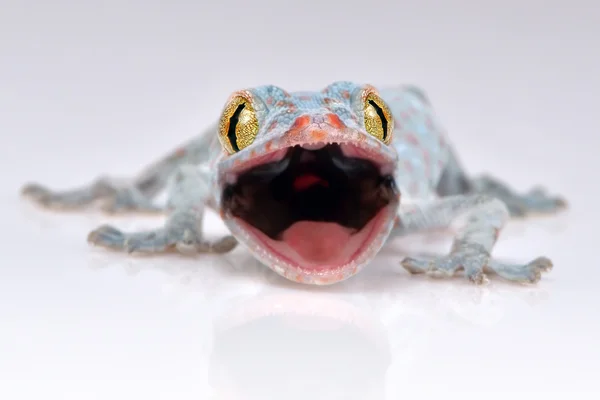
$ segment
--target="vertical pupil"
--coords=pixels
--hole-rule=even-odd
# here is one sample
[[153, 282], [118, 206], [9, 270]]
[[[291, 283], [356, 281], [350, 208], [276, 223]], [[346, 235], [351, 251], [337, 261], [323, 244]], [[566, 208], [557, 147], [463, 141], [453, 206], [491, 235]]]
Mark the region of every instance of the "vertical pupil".
[[239, 121], [239, 117], [245, 106], [244, 102], [237, 107], [237, 108], [231, 117], [227, 135], [231, 145], [234, 151], [238, 152], [239, 148], [237, 143], [236, 128]]
[[374, 108], [380, 118], [381, 122], [382, 122], [383, 134], [383, 140], [386, 140], [387, 136], [387, 127], [388, 123], [384, 113], [381, 107], [379, 107], [375, 101], [371, 100], [369, 100], [369, 104]]

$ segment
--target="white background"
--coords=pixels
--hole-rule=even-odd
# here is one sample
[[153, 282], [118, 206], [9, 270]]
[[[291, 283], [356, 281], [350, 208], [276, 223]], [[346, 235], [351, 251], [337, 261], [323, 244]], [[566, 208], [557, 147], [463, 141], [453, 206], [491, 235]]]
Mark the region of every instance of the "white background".
[[[21, 1], [1, 0], [0, 5], [0, 216], [0, 399], [199, 399], [278, 398], [409, 399], [460, 393], [501, 399], [509, 392], [526, 399], [534, 394], [562, 392], [578, 399], [596, 397], [599, 347], [598, 179], [598, 121], [600, 9], [593, 1], [315, 1], [290, 2], [262, 1]], [[178, 257], [135, 258], [90, 248], [84, 240], [88, 231], [107, 221], [124, 228], [160, 225], [161, 219], [108, 218], [96, 212], [59, 214], [42, 211], [19, 199], [20, 185], [33, 180], [58, 188], [75, 187], [105, 173], [127, 177], [213, 122], [231, 90], [270, 82], [291, 90], [317, 90], [331, 81], [346, 79], [378, 84], [415, 83], [426, 89], [470, 173], [490, 172], [522, 191], [540, 183], [569, 200], [570, 210], [558, 216], [511, 223], [502, 235], [494, 254], [524, 262], [543, 254], [553, 259], [556, 268], [533, 288], [510, 285], [494, 280], [488, 288], [476, 288], [459, 279], [444, 282], [410, 276], [398, 267], [403, 250], [426, 244], [422, 239], [394, 243], [363, 273], [337, 286], [310, 289], [289, 283], [254, 263], [241, 247], [225, 258], [207, 257], [191, 260]], [[211, 231], [224, 230], [214, 216], [206, 222]]]

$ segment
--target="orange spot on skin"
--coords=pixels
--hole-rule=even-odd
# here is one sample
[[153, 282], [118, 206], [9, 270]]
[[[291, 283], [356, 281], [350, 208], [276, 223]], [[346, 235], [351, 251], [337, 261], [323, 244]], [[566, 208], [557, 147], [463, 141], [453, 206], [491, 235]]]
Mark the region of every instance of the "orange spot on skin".
[[306, 126], [310, 123], [310, 117], [306, 115], [296, 118], [296, 119], [290, 129], [293, 130], [297, 130], [302, 128]]
[[349, 91], [345, 90], [343, 91], [342, 91], [341, 95], [342, 93], [342, 95], [345, 99], [349, 99], [350, 98], [350, 94]]
[[340, 118], [336, 115], [331, 113], [326, 115], [326, 118], [328, 122], [328, 124], [332, 126], [337, 129], [340, 129], [344, 127], [344, 125]]
[[327, 136], [327, 134], [325, 131], [321, 130], [313, 130], [310, 135], [312, 140], [317, 141], [324, 141]]
[[275, 104], [276, 107], [281, 108], [287, 108], [287, 111], [290, 112], [294, 112], [296, 111], [296, 107], [295, 106], [292, 102], [281, 100]]
[[270, 141], [266, 143], [265, 145], [265, 149], [268, 153], [271, 149], [272, 147], [272, 142]]

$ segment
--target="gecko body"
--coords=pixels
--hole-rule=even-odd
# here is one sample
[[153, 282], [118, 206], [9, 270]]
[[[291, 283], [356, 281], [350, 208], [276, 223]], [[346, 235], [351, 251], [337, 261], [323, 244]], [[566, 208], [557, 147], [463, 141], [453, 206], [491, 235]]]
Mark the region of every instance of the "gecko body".
[[[318, 91], [293, 93], [272, 84], [238, 91], [228, 97], [218, 122], [192, 140], [146, 168], [124, 184], [110, 178], [100, 178], [87, 185], [69, 191], [54, 191], [38, 184], [27, 184], [22, 192], [37, 203], [50, 208], [80, 209], [100, 200], [105, 210], [112, 212], [165, 212], [169, 216], [163, 227], [148, 231], [125, 232], [106, 224], [89, 233], [88, 242], [118, 251], [156, 253], [174, 250], [195, 253], [225, 253], [242, 244], [262, 263], [286, 278], [301, 283], [323, 285], [342, 281], [355, 275], [371, 262], [391, 237], [429, 230], [453, 228], [455, 235], [449, 254], [428, 258], [405, 258], [401, 263], [409, 272], [451, 277], [460, 272], [474, 283], [485, 283], [489, 272], [511, 281], [535, 282], [553, 265], [548, 258], [540, 257], [523, 264], [503, 264], [490, 256], [501, 228], [511, 216], [524, 216], [534, 213], [554, 213], [566, 206], [564, 200], [538, 189], [521, 194], [491, 176], [470, 177], [461, 166], [425, 93], [415, 86], [401, 85], [380, 88], [341, 80]], [[202, 231], [202, 220], [208, 207], [220, 215], [230, 234], [216, 239], [207, 239]], [[159, 205], [154, 199], [166, 187], [170, 188], [167, 205]]]

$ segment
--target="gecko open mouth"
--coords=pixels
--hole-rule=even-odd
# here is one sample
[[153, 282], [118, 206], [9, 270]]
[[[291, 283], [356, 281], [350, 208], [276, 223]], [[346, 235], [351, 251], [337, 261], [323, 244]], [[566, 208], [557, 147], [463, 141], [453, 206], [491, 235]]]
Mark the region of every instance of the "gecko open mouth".
[[298, 146], [290, 147], [282, 159], [255, 166], [239, 174], [234, 184], [225, 185], [222, 198], [224, 209], [253, 231], [258, 238], [280, 257], [304, 269], [316, 269], [341, 267], [349, 262], [372, 238], [372, 233], [382, 225], [377, 221], [387, 206], [396, 201], [398, 196], [392, 175], [381, 174], [381, 167], [372, 161], [364, 158], [345, 156], [340, 145], [331, 144], [316, 150], [311, 150]]

